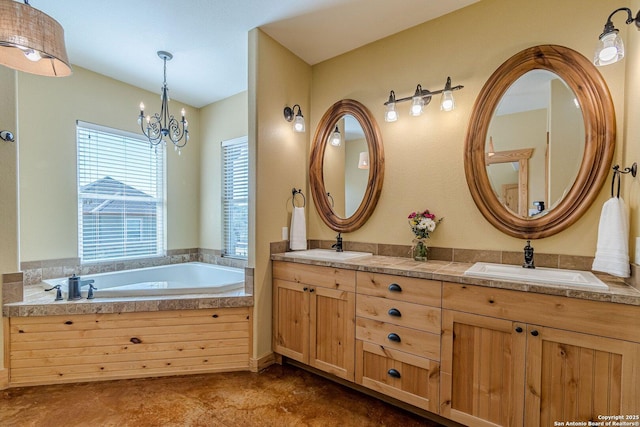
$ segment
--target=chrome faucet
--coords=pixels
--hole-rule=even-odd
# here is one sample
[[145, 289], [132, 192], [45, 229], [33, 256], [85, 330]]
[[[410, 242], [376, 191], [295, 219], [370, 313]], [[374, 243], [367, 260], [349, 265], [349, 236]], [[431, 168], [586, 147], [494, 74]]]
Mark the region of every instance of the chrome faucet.
[[527, 240], [527, 244], [524, 248], [524, 262], [522, 266], [524, 268], [531, 268], [531, 269], [535, 268], [534, 261], [534, 249], [530, 244], [530, 240]]
[[335, 248], [336, 252], [343, 252], [343, 243], [341, 235], [341, 233], [338, 233], [336, 243], [331, 246], [333, 248]]
[[93, 290], [96, 289], [93, 285], [94, 281], [93, 279], [87, 280], [83, 280], [77, 275], [73, 274], [68, 280], [68, 291], [67, 300], [78, 300], [82, 298], [81, 291], [81, 286], [90, 286], [89, 295], [88, 294], [89, 299], [93, 299]]

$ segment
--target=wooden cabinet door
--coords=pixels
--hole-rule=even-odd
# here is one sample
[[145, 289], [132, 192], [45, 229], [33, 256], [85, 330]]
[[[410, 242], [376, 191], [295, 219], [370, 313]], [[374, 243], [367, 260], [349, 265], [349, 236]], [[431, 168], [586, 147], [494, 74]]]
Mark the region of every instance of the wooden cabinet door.
[[273, 343], [275, 352], [303, 363], [309, 363], [309, 289], [309, 285], [274, 279], [273, 284], [274, 299], [273, 310], [273, 322], [274, 334]]
[[523, 415], [524, 376], [526, 337], [526, 325], [506, 320], [443, 309], [443, 327], [441, 369], [441, 415], [466, 425], [477, 426], [523, 426]]
[[310, 347], [309, 365], [347, 380], [354, 381], [355, 363], [355, 293], [319, 287], [312, 287], [309, 292], [310, 298]]
[[640, 413], [640, 344], [625, 341], [531, 325], [527, 325], [527, 349], [525, 426], [545, 426], [554, 425], [554, 421], [600, 421], [598, 415], [636, 415]]

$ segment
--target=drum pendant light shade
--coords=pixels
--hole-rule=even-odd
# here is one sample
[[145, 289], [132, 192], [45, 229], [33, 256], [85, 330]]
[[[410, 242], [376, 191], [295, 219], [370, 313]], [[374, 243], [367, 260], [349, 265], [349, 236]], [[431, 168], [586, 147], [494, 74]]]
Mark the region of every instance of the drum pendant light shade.
[[72, 74], [64, 42], [64, 30], [58, 22], [46, 14], [30, 6], [27, 1], [25, 4], [10, 0], [0, 0], [0, 64], [21, 71], [44, 76], [63, 77]]

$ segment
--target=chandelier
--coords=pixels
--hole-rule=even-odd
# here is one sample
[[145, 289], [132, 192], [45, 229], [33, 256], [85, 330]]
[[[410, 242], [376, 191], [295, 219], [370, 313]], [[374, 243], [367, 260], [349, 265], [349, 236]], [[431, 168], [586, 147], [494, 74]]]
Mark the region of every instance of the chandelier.
[[156, 113], [152, 116], [144, 116], [144, 104], [140, 102], [140, 113], [138, 117], [138, 124], [140, 124], [142, 132], [148, 139], [151, 146], [156, 146], [162, 142], [165, 147], [167, 137], [173, 144], [176, 151], [180, 154], [180, 149], [186, 145], [189, 139], [188, 123], [185, 117], [185, 109], [181, 109], [181, 121], [176, 120], [173, 115], [170, 115], [168, 105], [169, 100], [166, 73], [166, 63], [174, 57], [171, 53], [164, 51], [158, 51], [157, 54], [164, 62], [164, 78], [161, 97], [161, 109], [160, 113]]

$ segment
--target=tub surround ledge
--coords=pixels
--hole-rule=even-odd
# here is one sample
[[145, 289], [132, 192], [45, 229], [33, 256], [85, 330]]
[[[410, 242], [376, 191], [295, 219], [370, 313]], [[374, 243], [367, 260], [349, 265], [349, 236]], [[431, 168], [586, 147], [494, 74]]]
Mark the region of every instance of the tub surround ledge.
[[598, 278], [608, 285], [609, 289], [605, 290], [590, 290], [558, 285], [542, 285], [531, 283], [469, 277], [464, 275], [465, 271], [472, 266], [474, 262], [458, 262], [437, 260], [422, 262], [415, 261], [411, 258], [375, 255], [371, 257], [349, 261], [322, 261], [288, 257], [281, 253], [272, 253], [271, 259], [277, 261], [283, 261], [377, 273], [411, 277], [502, 289], [514, 290], [596, 301], [616, 303], [640, 306], [640, 289], [627, 284], [624, 279], [605, 274], [595, 273]]
[[24, 301], [3, 304], [3, 317], [16, 317], [82, 314], [140, 312], [182, 310], [239, 307], [253, 307], [253, 295], [248, 294], [241, 290], [212, 295], [208, 294], [202, 294], [144, 297], [115, 298], [111, 299], [105, 298], [90, 300], [85, 299], [74, 301], [54, 301], [54, 293], [44, 292], [41, 285], [26, 285], [24, 289]]

